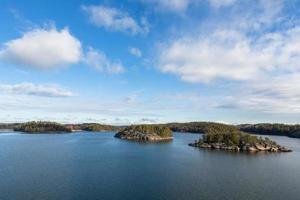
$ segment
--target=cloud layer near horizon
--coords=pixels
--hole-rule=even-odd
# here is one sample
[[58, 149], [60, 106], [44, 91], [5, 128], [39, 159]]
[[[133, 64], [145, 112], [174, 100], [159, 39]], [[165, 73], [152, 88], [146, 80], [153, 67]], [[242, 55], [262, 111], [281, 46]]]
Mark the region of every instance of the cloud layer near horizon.
[[2, 93], [6, 93], [20, 95], [40, 96], [43, 97], [71, 97], [76, 95], [72, 92], [58, 85], [50, 84], [41, 84], [25, 83], [21, 83], [19, 84], [10, 85], [8, 84], [0, 84], [0, 92]]

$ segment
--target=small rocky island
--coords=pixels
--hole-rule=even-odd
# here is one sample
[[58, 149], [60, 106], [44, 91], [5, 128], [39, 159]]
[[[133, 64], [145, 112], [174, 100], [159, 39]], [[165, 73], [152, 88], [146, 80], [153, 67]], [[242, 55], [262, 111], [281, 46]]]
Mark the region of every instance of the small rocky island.
[[14, 128], [14, 131], [18, 131], [28, 133], [67, 133], [72, 132], [72, 129], [67, 127], [64, 125], [59, 123], [53, 122], [34, 121], [33, 122], [29, 122], [25, 123], [19, 125]]
[[172, 140], [173, 136], [172, 132], [168, 127], [160, 125], [134, 125], [127, 127], [120, 131], [114, 136], [121, 139], [129, 140], [142, 141], [147, 142], [147, 141], [151, 142], [160, 141]]
[[194, 147], [210, 149], [214, 149], [231, 151], [254, 152], [261, 152], [259, 151], [268, 152], [289, 152], [293, 151], [277, 144], [273, 141], [268, 138], [264, 138], [255, 136], [245, 133], [238, 131], [232, 131], [234, 132], [222, 133], [215, 133], [211, 134], [207, 133], [203, 135], [203, 138], [189, 145]]

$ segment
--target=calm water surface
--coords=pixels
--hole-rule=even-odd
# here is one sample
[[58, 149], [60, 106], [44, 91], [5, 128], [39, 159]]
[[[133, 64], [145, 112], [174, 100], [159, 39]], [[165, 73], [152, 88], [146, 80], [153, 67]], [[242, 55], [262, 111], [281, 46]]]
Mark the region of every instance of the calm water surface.
[[300, 199], [300, 139], [293, 139], [285, 137], [269, 136], [279, 143], [293, 149], [294, 153], [270, 154], [263, 154], [253, 155], [249, 154], [202, 150], [187, 146], [201, 135], [175, 133], [174, 142], [154, 144], [145, 144], [120, 140], [113, 137], [113, 133], [83, 133], [52, 135], [45, 134], [39, 135], [30, 135], [7, 132], [0, 134], [0, 199], [24, 200], [39, 199], [70, 199], [75, 200], [90, 199], [113, 200], [134, 200], [138, 199], [149, 200], [182, 199], [191, 200], [206, 199], [251, 200], [270, 199], [274, 200], [279, 199], [292, 200]]

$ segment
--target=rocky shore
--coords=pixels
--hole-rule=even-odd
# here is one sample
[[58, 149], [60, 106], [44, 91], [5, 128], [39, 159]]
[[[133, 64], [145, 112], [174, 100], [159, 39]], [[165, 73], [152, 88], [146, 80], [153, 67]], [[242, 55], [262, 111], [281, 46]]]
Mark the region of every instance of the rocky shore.
[[279, 145], [274, 141], [270, 140], [269, 138], [265, 138], [259, 137], [237, 130], [225, 130], [221, 132], [209, 132], [203, 135], [200, 139], [189, 145], [194, 147], [210, 149], [214, 149], [230, 151], [253, 152], [290, 152], [293, 151], [285, 147]]
[[223, 143], [209, 143], [202, 141], [204, 140], [199, 140], [194, 143], [188, 144], [191, 146], [200, 148], [213, 149], [220, 150], [235, 151], [240, 152], [238, 151], [249, 152], [261, 152], [259, 151], [268, 152], [292, 152], [292, 150], [282, 146], [272, 143], [263, 142], [251, 144], [230, 145]]
[[173, 139], [172, 132], [169, 128], [161, 126], [149, 125], [140, 125], [136, 126], [130, 126], [119, 132], [114, 136], [121, 139], [129, 140], [142, 141], [146, 142], [149, 141], [154, 141], [152, 142], [159, 141], [164, 141], [171, 140]]

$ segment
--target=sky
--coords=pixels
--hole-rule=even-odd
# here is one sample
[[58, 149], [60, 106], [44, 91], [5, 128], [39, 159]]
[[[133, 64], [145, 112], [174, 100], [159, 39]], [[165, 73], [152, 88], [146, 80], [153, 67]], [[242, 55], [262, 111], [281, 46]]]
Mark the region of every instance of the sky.
[[159, 123], [172, 122], [211, 121], [237, 124], [270, 122], [294, 124], [300, 121], [300, 0], [121, 0], [53, 0], [49, 1], [31, 0], [1, 0], [0, 7], [0, 122], [19, 122], [35, 120], [47, 120], [68, 123], [96, 122], [107, 124]]

